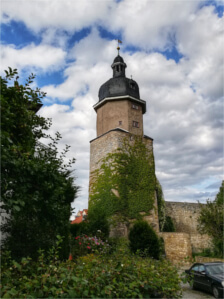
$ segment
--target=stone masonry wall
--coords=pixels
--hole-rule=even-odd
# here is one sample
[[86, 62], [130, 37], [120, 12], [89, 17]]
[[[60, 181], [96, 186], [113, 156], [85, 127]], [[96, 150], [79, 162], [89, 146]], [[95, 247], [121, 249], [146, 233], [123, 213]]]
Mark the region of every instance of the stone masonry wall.
[[208, 248], [212, 248], [212, 246], [211, 237], [205, 234], [198, 234], [200, 233], [192, 234], [194, 233], [190, 234], [191, 244], [192, 248], [192, 252], [196, 253], [201, 252], [203, 249]]
[[198, 218], [200, 214], [200, 207], [198, 203], [176, 202], [166, 202], [166, 215], [172, 217], [175, 227], [177, 233], [188, 233], [190, 238], [192, 251], [196, 253], [201, 251], [206, 248], [212, 248], [212, 244], [211, 239], [208, 235], [199, 233], [197, 228], [198, 224]]
[[168, 259], [174, 263], [180, 263], [184, 261], [187, 257], [191, 258], [192, 256], [192, 252], [190, 235], [187, 233], [160, 233], [160, 235], [164, 239], [165, 251], [167, 260]]
[[[91, 141], [90, 144], [90, 167], [89, 190], [89, 194], [91, 194], [91, 186], [92, 188], [94, 178], [93, 173], [96, 170], [100, 168], [103, 158], [105, 158], [107, 154], [115, 152], [120, 146], [121, 148], [124, 138], [130, 138], [130, 143], [134, 142], [132, 136], [129, 132], [116, 129], [108, 132]], [[156, 194], [155, 195], [155, 199], [154, 208], [149, 216], [142, 216], [146, 221], [153, 226], [156, 231], [159, 232], [158, 209], [157, 205]], [[122, 224], [118, 222], [117, 227], [114, 227], [112, 235], [114, 236], [117, 234], [117, 236], [127, 236], [128, 232], [128, 226]], [[149, 151], [153, 151], [153, 140], [144, 136], [143, 141], [148, 149]], [[117, 233], [116, 232], [117, 229]]]
[[166, 202], [166, 215], [171, 217], [173, 219], [176, 231], [177, 232], [194, 233], [198, 233], [197, 225], [198, 225], [197, 219], [198, 219], [200, 213], [200, 209], [199, 204], [195, 203], [177, 202]]

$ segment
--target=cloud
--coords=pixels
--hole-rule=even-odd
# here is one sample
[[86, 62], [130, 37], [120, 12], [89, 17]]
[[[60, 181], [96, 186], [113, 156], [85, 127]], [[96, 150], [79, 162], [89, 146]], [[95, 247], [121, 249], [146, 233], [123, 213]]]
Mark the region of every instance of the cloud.
[[36, 33], [39, 33], [46, 28], [51, 28], [62, 29], [72, 32], [80, 31], [82, 28], [90, 26], [95, 23], [98, 22], [106, 17], [114, 3], [114, 1], [87, 1], [89, 0], [75, 1], [70, 0], [62, 1], [45, 0], [37, 1], [32, 1], [20, 0], [16, 6], [14, 1], [3, 1], [1, 9], [2, 18], [2, 22], [8, 23], [12, 20], [25, 22], [26, 26]]
[[1, 45], [1, 55], [2, 69], [7, 69], [9, 66], [13, 68], [23, 69], [26, 68], [32, 69], [32, 68], [43, 71], [54, 71], [59, 69], [65, 62], [66, 52], [59, 48], [51, 47], [53, 46], [41, 45], [36, 46], [33, 44], [31, 44], [18, 50], [14, 45]]
[[[126, 75], [136, 80], [139, 86], [141, 98], [147, 102], [147, 112], [144, 116], [144, 133], [154, 139], [154, 150], [157, 176], [163, 187], [165, 198], [172, 201], [191, 201], [204, 200], [208, 197], [214, 197], [215, 191], [213, 187], [221, 182], [223, 159], [223, 98], [223, 18], [219, 18], [214, 10], [214, 5], [203, 6], [204, 1], [149, 1], [145, 0], [101, 1], [78, 1], [19, 1], [20, 6], [6, 0], [2, 5], [3, 21], [9, 24], [11, 20], [22, 21], [28, 28], [41, 37], [41, 43], [36, 47], [33, 43], [18, 50], [14, 45], [2, 45], [2, 62], [3, 66], [14, 65], [20, 69], [34, 67], [43, 73], [61, 69], [64, 80], [61, 84], [47, 84], [41, 89], [47, 93], [48, 106], [44, 106], [40, 111], [40, 115], [53, 118], [52, 133], [59, 130], [63, 137], [59, 145], [60, 150], [66, 143], [71, 145], [70, 156], [76, 157], [75, 172], [77, 182], [82, 188], [74, 206], [82, 208], [87, 207], [89, 166], [89, 141], [96, 137], [96, 114], [92, 106], [98, 101], [98, 90], [103, 83], [112, 77], [111, 65], [116, 54], [116, 41], [110, 36], [105, 36], [97, 29], [100, 27], [118, 36], [124, 42], [121, 46], [121, 54], [127, 64]], [[162, 51], [173, 49], [174, 46], [183, 57], [177, 62], [173, 59], [167, 59]], [[72, 42], [71, 37], [74, 33], [90, 26], [88, 35]], [[130, 46], [137, 47], [137, 51]]]
[[186, 22], [191, 14], [194, 13], [198, 6], [199, 2], [197, 1], [190, 1], [184, 2], [184, 10], [183, 7], [183, 1], [153, 1], [143, 0], [139, 1], [131, 0], [123, 0], [114, 8], [113, 20], [111, 23], [110, 19], [105, 20], [106, 24], [111, 31], [116, 32], [122, 31], [123, 38], [124, 42], [141, 48], [145, 50], [148, 50], [157, 48], [163, 50], [172, 47], [175, 40], [175, 34], [176, 30], [181, 23]]

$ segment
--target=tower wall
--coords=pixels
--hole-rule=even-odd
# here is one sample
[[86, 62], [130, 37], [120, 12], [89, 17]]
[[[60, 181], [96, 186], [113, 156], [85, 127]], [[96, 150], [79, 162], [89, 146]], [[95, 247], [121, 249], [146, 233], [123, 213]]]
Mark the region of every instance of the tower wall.
[[[117, 149], [122, 147], [123, 142], [125, 138], [129, 138], [130, 143], [134, 142], [132, 135], [128, 132], [124, 131], [121, 129], [117, 128], [106, 133], [98, 137], [90, 142], [90, 167], [89, 190], [89, 196], [92, 192], [92, 186], [94, 182], [94, 178], [93, 173], [95, 170], [99, 169], [102, 163], [102, 159], [106, 157], [110, 153], [116, 152]], [[144, 219], [150, 224], [151, 224], [155, 231], [159, 232], [159, 227], [158, 210], [156, 194], [155, 192], [154, 199], [154, 209], [150, 211], [150, 215], [146, 215], [146, 212], [141, 213]], [[133, 222], [133, 218], [129, 223], [120, 223], [118, 222], [116, 226], [111, 229], [111, 236], [113, 237], [115, 236], [120, 237], [123, 233], [122, 237], [127, 237], [128, 232]], [[143, 141], [150, 152], [153, 152], [153, 140], [147, 137], [143, 137]]]
[[118, 127], [123, 129], [131, 133], [131, 134], [143, 136], [143, 124], [142, 107], [138, 104], [133, 101], [127, 100], [121, 99], [123, 100], [117, 100], [109, 101], [97, 109], [97, 137], [113, 129]]

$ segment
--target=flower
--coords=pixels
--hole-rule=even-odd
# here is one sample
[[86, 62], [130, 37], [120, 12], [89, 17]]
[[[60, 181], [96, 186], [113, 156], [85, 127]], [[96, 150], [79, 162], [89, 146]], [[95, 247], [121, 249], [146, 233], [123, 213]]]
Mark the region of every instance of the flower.
[[91, 249], [91, 247], [89, 246], [87, 246], [87, 249]]
[[79, 242], [79, 246], [80, 245], [83, 243]]

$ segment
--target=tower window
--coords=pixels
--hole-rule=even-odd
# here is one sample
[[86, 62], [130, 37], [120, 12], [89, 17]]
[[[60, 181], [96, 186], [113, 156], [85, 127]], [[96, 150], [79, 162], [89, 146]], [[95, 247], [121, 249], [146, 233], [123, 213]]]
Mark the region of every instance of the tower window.
[[135, 83], [131, 82], [130, 85], [131, 88], [134, 89], [135, 89]]
[[119, 121], [119, 125], [122, 125], [122, 121]]
[[138, 110], [139, 108], [139, 106], [134, 104], [132, 104], [132, 108]]
[[133, 121], [133, 127], [139, 128], [139, 122], [135, 121]]

